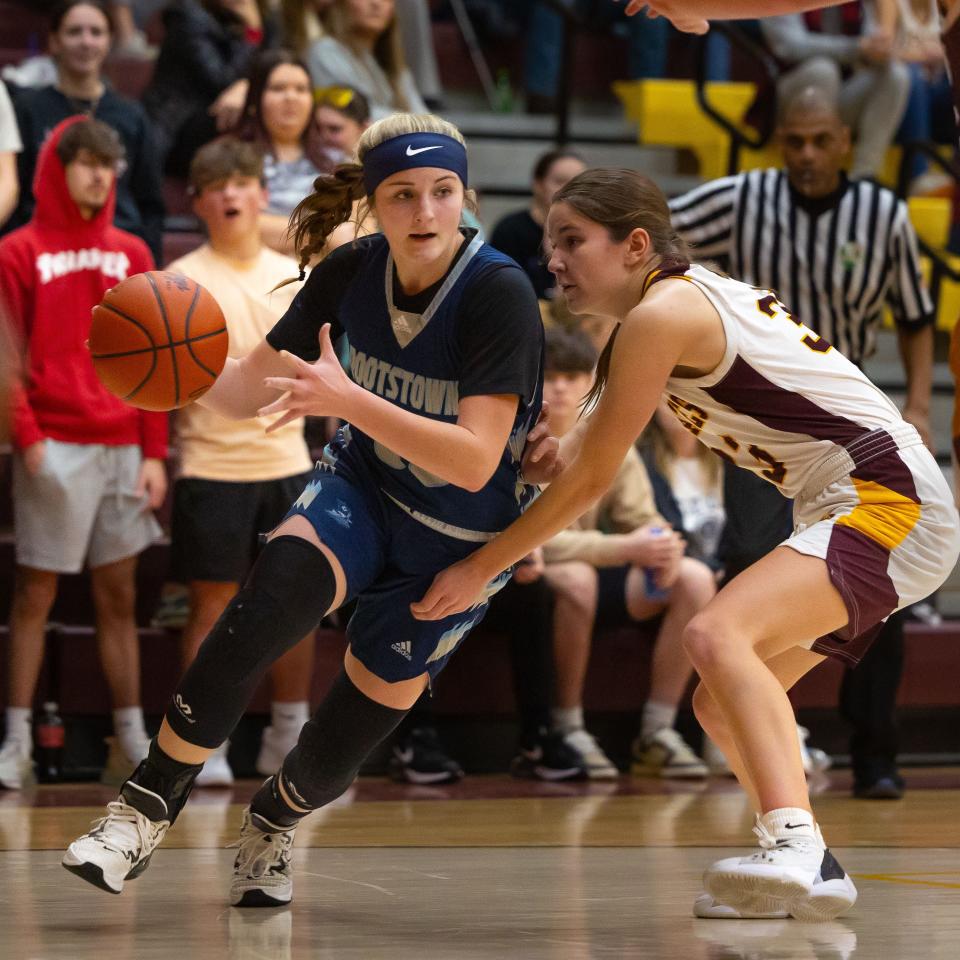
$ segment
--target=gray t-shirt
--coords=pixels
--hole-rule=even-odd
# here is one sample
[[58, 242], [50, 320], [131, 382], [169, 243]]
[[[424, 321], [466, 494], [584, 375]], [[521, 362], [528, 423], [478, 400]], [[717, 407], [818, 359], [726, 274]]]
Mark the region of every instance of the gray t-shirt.
[[18, 153], [22, 151], [22, 143], [13, 107], [5, 84], [0, 79], [0, 152], [9, 152]]
[[269, 196], [267, 213], [289, 216], [299, 202], [313, 191], [313, 182], [321, 173], [305, 155], [293, 162], [280, 162], [267, 154], [264, 164], [264, 174]]

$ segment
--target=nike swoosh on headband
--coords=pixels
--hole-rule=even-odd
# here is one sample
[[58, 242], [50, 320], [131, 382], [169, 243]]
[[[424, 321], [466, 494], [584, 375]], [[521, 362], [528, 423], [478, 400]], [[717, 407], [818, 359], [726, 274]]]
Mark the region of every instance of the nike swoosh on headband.
[[430, 150], [441, 149], [443, 145], [435, 145], [418, 148], [413, 148], [412, 144], [408, 144], [406, 148], [406, 156], [411, 157]]

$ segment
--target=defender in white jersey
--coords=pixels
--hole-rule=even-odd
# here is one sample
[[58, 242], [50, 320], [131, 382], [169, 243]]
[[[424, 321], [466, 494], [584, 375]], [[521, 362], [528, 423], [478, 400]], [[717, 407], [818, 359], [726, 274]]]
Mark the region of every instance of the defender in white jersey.
[[758, 854], [723, 860], [708, 868], [694, 912], [700, 917], [789, 915], [807, 921], [829, 920], [851, 909], [857, 889], [825, 845], [812, 814], [787, 689], [829, 654], [855, 662], [870, 642], [872, 630], [890, 613], [929, 594], [943, 582], [960, 554], [960, 527], [948, 485], [914, 429], [855, 366], [785, 310], [772, 293], [691, 266], [671, 226], [666, 200], [651, 180], [632, 170], [590, 170], [576, 177], [556, 194], [546, 224], [553, 251], [549, 265], [573, 313], [610, 317], [618, 322], [598, 366], [596, 383], [586, 402], [597, 407], [542, 477], [552, 479], [548, 490], [507, 530], [437, 578], [413, 614], [425, 619], [440, 618], [475, 605], [491, 578], [578, 517], [609, 486], [624, 455], [652, 415], [662, 394], [685, 425], [716, 452], [764, 477], [796, 500], [794, 535], [729, 583], [687, 626], [683, 642], [702, 680], [694, 696], [694, 709], [705, 731], [720, 746], [757, 811]]

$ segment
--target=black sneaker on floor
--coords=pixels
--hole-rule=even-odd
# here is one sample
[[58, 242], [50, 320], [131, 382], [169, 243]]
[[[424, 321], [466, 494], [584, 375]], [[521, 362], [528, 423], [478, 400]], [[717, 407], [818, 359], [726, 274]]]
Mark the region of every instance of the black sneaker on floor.
[[587, 772], [582, 763], [580, 755], [567, 744], [559, 732], [541, 732], [535, 741], [529, 744], [521, 744], [517, 754], [512, 761], [510, 771], [513, 776], [525, 779], [536, 779], [553, 782], [570, 780], [587, 779]]
[[458, 763], [445, 752], [436, 730], [431, 727], [413, 729], [404, 740], [394, 746], [388, 768], [390, 777], [395, 781], [416, 784], [437, 784], [457, 782], [464, 777], [464, 771]]
[[859, 781], [855, 783], [853, 790], [854, 797], [862, 799], [878, 799], [897, 800], [903, 797], [905, 790], [905, 784], [903, 778], [896, 774], [880, 776], [870, 781]]

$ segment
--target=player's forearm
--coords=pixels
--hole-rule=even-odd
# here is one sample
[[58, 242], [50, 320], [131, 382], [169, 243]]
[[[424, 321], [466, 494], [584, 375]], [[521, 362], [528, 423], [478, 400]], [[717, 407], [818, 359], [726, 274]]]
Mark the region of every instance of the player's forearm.
[[[761, 16], [765, 17], [796, 12], [805, 12], [813, 9], [843, 4], [847, 0], [765, 0], [761, 3], [756, 0], [654, 0], [650, 5], [658, 13], [671, 19], [686, 14], [697, 15], [706, 19], [753, 19]], [[628, 5], [638, 9], [643, 6], [643, 1]]]
[[503, 446], [494, 452], [475, 434], [465, 426], [437, 421], [409, 412], [355, 384], [346, 418], [350, 423], [389, 449], [393, 453], [442, 480], [475, 493], [489, 481], [502, 455]]
[[899, 348], [904, 368], [907, 388], [905, 407], [909, 409], [924, 412], [929, 412], [932, 392], [933, 370], [933, 348], [934, 344], [933, 325], [928, 324], [919, 329], [912, 331], [902, 330], [898, 331]]
[[478, 566], [488, 580], [567, 528], [588, 509], [608, 488], [615, 474], [596, 468], [583, 456], [576, 459], [510, 527], [470, 556], [470, 562]]
[[260, 376], [253, 376], [242, 359], [228, 358], [223, 370], [211, 388], [197, 402], [201, 405], [228, 419], [237, 420], [254, 418], [262, 407], [276, 400], [278, 395], [276, 390], [264, 387]]
[[568, 431], [559, 441], [559, 454], [563, 461], [568, 464], [572, 463], [578, 456], [586, 435], [590, 415], [584, 415], [577, 423], [574, 428]]

